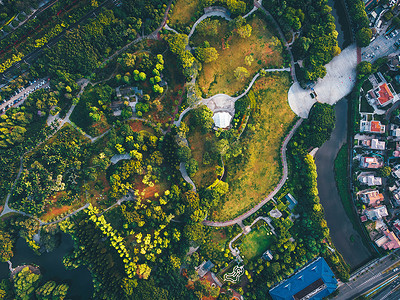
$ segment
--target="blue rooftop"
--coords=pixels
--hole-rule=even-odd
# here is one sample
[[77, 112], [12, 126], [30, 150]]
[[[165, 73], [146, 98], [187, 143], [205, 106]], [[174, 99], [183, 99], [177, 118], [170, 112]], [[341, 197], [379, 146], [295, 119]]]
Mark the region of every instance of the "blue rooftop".
[[270, 290], [269, 293], [274, 300], [298, 300], [302, 299], [315, 300], [320, 300], [335, 291], [337, 287], [337, 281], [332, 271], [329, 267], [324, 258], [320, 257], [303, 268], [286, 280], [282, 282]]
[[289, 206], [288, 207], [291, 212], [297, 204], [298, 203], [296, 199], [289, 193], [284, 197], [288, 200], [289, 204]]

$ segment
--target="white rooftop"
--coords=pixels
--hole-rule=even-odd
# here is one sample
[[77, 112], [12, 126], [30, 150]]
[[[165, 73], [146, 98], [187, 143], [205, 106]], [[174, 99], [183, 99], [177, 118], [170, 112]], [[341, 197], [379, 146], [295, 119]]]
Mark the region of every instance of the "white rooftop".
[[377, 139], [372, 139], [371, 144], [371, 149], [380, 150], [385, 150], [385, 143], [384, 141], [380, 141]]
[[214, 121], [216, 127], [221, 128], [227, 128], [230, 124], [232, 117], [228, 112], [218, 112], [214, 114], [212, 118]]

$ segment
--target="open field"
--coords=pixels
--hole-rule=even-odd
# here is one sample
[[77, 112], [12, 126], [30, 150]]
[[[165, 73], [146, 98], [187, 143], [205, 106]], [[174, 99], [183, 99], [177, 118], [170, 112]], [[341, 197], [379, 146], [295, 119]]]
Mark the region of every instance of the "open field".
[[295, 119], [295, 115], [290, 108], [287, 101], [287, 94], [290, 84], [289, 74], [285, 73], [281, 73], [276, 75], [271, 75], [258, 79], [253, 88], [256, 100], [256, 107], [249, 121], [249, 124], [243, 134], [241, 140], [241, 145], [244, 152], [245, 158], [239, 163], [233, 159], [226, 162], [227, 169], [228, 173], [227, 178], [230, 188], [229, 192], [226, 196], [225, 202], [221, 210], [212, 215], [213, 219], [220, 220], [228, 220], [236, 217], [249, 209], [259, 202], [273, 190], [278, 183], [281, 177], [280, 152], [280, 148], [284, 138], [289, 130], [291, 125]]
[[241, 254], [242, 254], [249, 260], [254, 259], [258, 259], [268, 248], [271, 245], [272, 241], [273, 234], [264, 227], [260, 227], [259, 229], [254, 229], [248, 234], [244, 237], [241, 245], [240, 246], [241, 250]]
[[216, 170], [216, 166], [215, 162], [211, 162], [211, 163], [207, 165], [203, 164], [203, 156], [206, 151], [206, 143], [214, 138], [215, 140], [215, 135], [211, 133], [203, 134], [200, 128], [193, 131], [191, 130], [188, 135], [187, 138], [190, 148], [192, 152], [192, 156], [195, 158], [198, 163], [198, 170], [195, 175], [192, 179], [198, 189], [199, 188], [203, 187], [205, 188], [211, 185], [217, 178]]
[[195, 14], [198, 9], [200, 2], [200, 0], [177, 0], [173, 7], [171, 16], [169, 18], [169, 25], [173, 28], [175, 29], [174, 25], [175, 26], [187, 26], [190, 24], [195, 22]]
[[[195, 32], [191, 39], [194, 46], [199, 46], [203, 44], [204, 40], [207, 40], [211, 46], [216, 48], [219, 54], [219, 58], [211, 63], [203, 64], [203, 67], [198, 76], [197, 83], [205, 97], [220, 93], [231, 95], [241, 91], [248, 83], [249, 79], [253, 77], [261, 68], [273, 68], [282, 66], [283, 60], [281, 55], [282, 47], [280, 41], [270, 32], [266, 23], [262, 20], [255, 16], [249, 22], [253, 29], [250, 37], [246, 38], [242, 38], [234, 31], [232, 35], [229, 28], [228, 21], [220, 20], [221, 25], [219, 28], [218, 36], [200, 36], [200, 34]], [[234, 70], [238, 67], [245, 67], [249, 73], [249, 77], [242, 81], [234, 77]], [[245, 57], [252, 57], [253, 61], [250, 65], [245, 62]]]

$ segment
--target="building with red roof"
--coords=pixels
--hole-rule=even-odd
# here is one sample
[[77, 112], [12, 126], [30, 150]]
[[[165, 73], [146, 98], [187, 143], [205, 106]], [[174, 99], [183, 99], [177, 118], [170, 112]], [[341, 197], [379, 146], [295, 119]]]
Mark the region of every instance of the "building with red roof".
[[360, 123], [360, 132], [379, 133], [385, 133], [386, 129], [385, 125], [382, 125], [380, 121], [372, 120], [374, 121], [368, 121], [362, 120]]
[[394, 97], [387, 83], [384, 83], [380, 85], [378, 89], [377, 105], [381, 106], [385, 106], [391, 103], [394, 98]]
[[375, 241], [376, 245], [386, 250], [389, 250], [396, 249], [400, 248], [400, 242], [396, 235], [392, 232], [387, 229], [383, 232], [384, 234], [384, 236], [383, 236]]

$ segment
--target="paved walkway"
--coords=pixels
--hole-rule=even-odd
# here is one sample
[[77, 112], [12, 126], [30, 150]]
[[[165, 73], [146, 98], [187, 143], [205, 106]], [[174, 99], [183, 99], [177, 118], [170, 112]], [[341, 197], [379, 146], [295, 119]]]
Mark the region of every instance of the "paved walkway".
[[193, 186], [192, 190], [196, 191], [196, 187], [194, 183], [190, 177], [189, 176], [186, 169], [185, 164], [186, 163], [181, 162], [180, 165], [180, 171], [185, 181]]
[[225, 11], [218, 10], [216, 9], [217, 10], [212, 10], [204, 14], [196, 21], [191, 30], [188, 36], [189, 40], [193, 34], [197, 26], [204, 20], [210, 17], [220, 17], [230, 21], [231, 19], [227, 14]]
[[332, 61], [326, 65], [327, 73], [323, 79], [319, 79], [315, 85], [314, 90], [317, 96], [315, 99], [311, 97], [312, 90], [309, 89], [305, 90], [296, 82], [290, 87], [288, 94], [288, 99], [291, 109], [299, 116], [307, 119], [310, 109], [316, 101], [332, 105], [349, 94], [353, 89], [356, 79], [357, 52], [355, 44], [353, 44], [342, 51], [340, 55], [334, 57]]
[[272, 199], [285, 183], [288, 177], [288, 170], [286, 156], [286, 148], [290, 140], [293, 136], [298, 127], [303, 123], [303, 119], [299, 119], [286, 137], [282, 145], [281, 150], [281, 157], [282, 161], [283, 171], [282, 177], [280, 181], [273, 191], [258, 204], [248, 211], [235, 219], [222, 222], [207, 221], [203, 221], [203, 224], [209, 226], [221, 227], [230, 226], [242, 221], [256, 212], [263, 206]]

